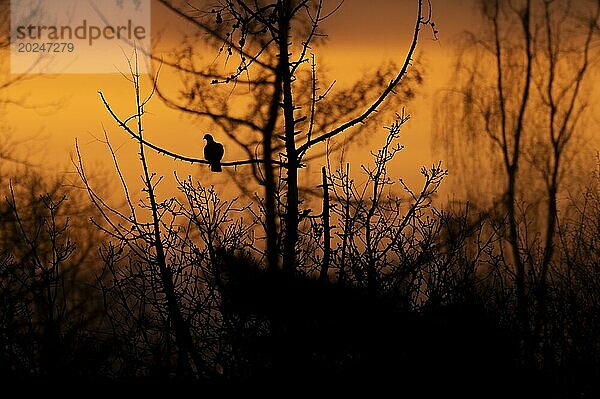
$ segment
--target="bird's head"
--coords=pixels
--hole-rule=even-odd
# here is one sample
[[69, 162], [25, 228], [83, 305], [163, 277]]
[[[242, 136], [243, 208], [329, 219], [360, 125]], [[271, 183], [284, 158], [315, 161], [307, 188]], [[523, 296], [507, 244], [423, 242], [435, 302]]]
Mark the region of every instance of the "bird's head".
[[211, 136], [213, 135], [211, 135], [207, 133], [207, 134], [204, 135], [204, 139], [208, 141], [209, 142], [214, 141], [213, 137]]

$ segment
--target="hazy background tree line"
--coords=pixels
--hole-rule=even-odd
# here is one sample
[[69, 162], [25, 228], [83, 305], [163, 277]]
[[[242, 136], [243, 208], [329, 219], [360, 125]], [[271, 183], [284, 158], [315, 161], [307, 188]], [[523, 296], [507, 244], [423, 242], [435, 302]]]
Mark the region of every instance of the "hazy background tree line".
[[[195, 28], [172, 59], [155, 60], [154, 86], [143, 87], [132, 55], [130, 79], [135, 102], [128, 110], [112, 110], [109, 92], [100, 97], [118, 127], [138, 142], [143, 193], [130, 191], [107, 133], [103, 138], [111, 154], [120, 198], [98, 191], [102, 183], [77, 146], [77, 178], [55, 178], [25, 167], [27, 161], [3, 143], [0, 307], [2, 376], [40, 379], [77, 377], [128, 379], [344, 378], [410, 382], [413, 389], [427, 392], [427, 381], [440, 381], [439, 389], [458, 392], [486, 390], [487, 394], [524, 392], [572, 397], [597, 392], [599, 306], [600, 163], [579, 158], [594, 109], [592, 93], [598, 42], [599, 1], [480, 1], [482, 27], [469, 34], [464, 51], [458, 55], [451, 88], [440, 97], [434, 128], [442, 159], [448, 159], [449, 173], [464, 176], [464, 199], [451, 204], [436, 202], [436, 193], [448, 172], [440, 163], [422, 169], [423, 185], [415, 189], [389, 177], [389, 164], [401, 150], [401, 131], [411, 121], [401, 105], [418, 91], [426, 65], [413, 66], [419, 35], [438, 35], [428, 2], [418, 1], [413, 44], [401, 64], [386, 66], [348, 90], [337, 92], [312, 55], [311, 44], [323, 38], [319, 25], [333, 8], [318, 1], [245, 2], [228, 0], [203, 8], [167, 1], [161, 2]], [[182, 156], [153, 144], [144, 134], [145, 106], [157, 98], [182, 111], [214, 122], [248, 157], [225, 166], [229, 178], [247, 191], [237, 200], [222, 199], [224, 188], [204, 185], [201, 178], [155, 175], [146, 155], [155, 150], [181, 160]], [[371, 163], [357, 166], [339, 156], [345, 144], [363, 134], [386, 134], [384, 146], [372, 149]], [[194, 59], [199, 41], [228, 62], [224, 70], [215, 66], [199, 67]], [[302, 187], [302, 172], [308, 162], [323, 166], [320, 186]], [[183, 86], [176, 94], [161, 86], [160, 73], [181, 73]], [[176, 178], [179, 193], [164, 198], [157, 188], [162, 179]], [[568, 178], [583, 164], [586, 185], [571, 185]], [[350, 171], [362, 168], [364, 179], [359, 182]], [[241, 96], [247, 107], [234, 107]]]

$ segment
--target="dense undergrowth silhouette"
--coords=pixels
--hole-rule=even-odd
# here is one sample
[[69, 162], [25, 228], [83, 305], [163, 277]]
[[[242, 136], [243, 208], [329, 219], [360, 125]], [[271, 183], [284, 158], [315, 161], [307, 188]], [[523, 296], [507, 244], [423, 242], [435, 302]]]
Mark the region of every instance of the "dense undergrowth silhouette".
[[[378, 129], [377, 111], [389, 95], [411, 97], [422, 76], [407, 74], [421, 28], [434, 25], [420, 0], [411, 49], [402, 67], [377, 72], [372, 80], [324, 100], [329, 90], [318, 93], [316, 64], [306, 56], [310, 41], [296, 41], [298, 61], [288, 59], [288, 36], [304, 34], [315, 39], [322, 3], [295, 8], [281, 0], [244, 17], [247, 25], [235, 24], [248, 10], [237, 11], [245, 2], [225, 2], [232, 7], [208, 12], [217, 24], [209, 43], [223, 46], [222, 34], [234, 34], [237, 44], [224, 38], [230, 54], [239, 52], [239, 72], [222, 80], [213, 70], [193, 74], [204, 83], [185, 87], [182, 110], [200, 109], [226, 132], [241, 132], [249, 160], [221, 162], [224, 169], [245, 165], [250, 171], [231, 180], [256, 183], [264, 192], [226, 201], [218, 188], [204, 184], [204, 176], [174, 177], [178, 192], [165, 198], [157, 188], [163, 177], [154, 173], [146, 152], [153, 151], [200, 164], [208, 161], [179, 156], [146, 141], [143, 119], [146, 105], [158, 88], [156, 76], [147, 96], [142, 91], [136, 63], [130, 63], [135, 109], [130, 116], [119, 116], [102, 92], [100, 98], [117, 126], [132, 137], [138, 149], [142, 194], [130, 190], [107, 132], [104, 139], [113, 162], [120, 199], [101, 194], [78, 146], [75, 164], [83, 190], [41, 174], [19, 172], [0, 176], [4, 198], [0, 206], [0, 378], [11, 381], [79, 381], [163, 383], [338, 382], [344, 387], [390, 387], [402, 395], [456, 394], [479, 397], [595, 397], [599, 373], [600, 289], [600, 170], [592, 170], [585, 188], [560, 204], [560, 217], [543, 244], [532, 222], [525, 199], [516, 195], [516, 163], [508, 162], [512, 190], [489, 206], [465, 201], [439, 208], [433, 203], [447, 172], [440, 163], [421, 170], [423, 184], [415, 190], [388, 172], [393, 158], [402, 151], [399, 133], [410, 117], [403, 112], [383, 130], [386, 140], [357, 174], [358, 165], [333, 162], [329, 146], [322, 166], [322, 183], [311, 188], [318, 199], [310, 202], [299, 185], [299, 171], [324, 157], [306, 153], [370, 118], [369, 130]], [[211, 77], [210, 85], [227, 84], [243, 76], [249, 65], [263, 68], [249, 84], [258, 87], [245, 118], [220, 113], [224, 106], [218, 93], [211, 97], [205, 77]], [[529, 43], [528, 12], [517, 13]], [[301, 21], [302, 32], [291, 32], [290, 21]], [[291, 91], [299, 75], [305, 90]], [[231, 12], [224, 27], [222, 13]], [[311, 68], [295, 75], [300, 65]], [[283, 127], [276, 123], [283, 112]]]
[[[580, 198], [586, 204], [582, 208], [573, 198], [573, 223], [565, 224], [556, 265], [569, 273], [557, 274], [549, 300], [552, 317], [546, 319], [555, 362], [551, 368], [542, 362], [547, 353], [536, 353], [537, 367], [526, 365], [514, 309], [514, 294], [508, 262], [492, 244], [499, 219], [462, 207], [460, 211], [424, 209], [410, 223], [410, 237], [375, 273], [376, 289], [368, 285], [366, 247], [359, 251], [357, 241], [346, 243], [349, 254], [340, 253], [344, 240], [334, 242], [328, 278], [319, 278], [323, 234], [315, 230], [315, 219], [309, 221], [302, 235], [305, 248], [313, 256], [298, 256], [306, 262], [296, 273], [266, 267], [249, 228], [240, 222], [247, 209], [219, 199], [214, 189], [187, 180], [179, 181], [185, 200], [169, 200], [166, 210], [178, 222], [163, 223], [167, 262], [185, 329], [189, 332], [192, 346], [181, 352], [159, 270], [150, 246], [145, 259], [131, 243], [103, 237], [90, 225], [69, 222], [98, 214], [98, 209], [66, 207], [67, 203], [86, 204], [79, 190], [35, 176], [15, 184], [2, 205], [1, 340], [0, 366], [3, 380], [66, 381], [74, 379], [109, 382], [230, 381], [336, 381], [350, 386], [402, 386], [404, 392], [502, 395], [541, 394], [564, 397], [595, 393], [598, 358], [594, 350], [597, 343], [596, 289], [598, 196], [592, 189]], [[353, 241], [359, 238], [369, 207], [352, 203]], [[351, 220], [331, 218], [341, 232]], [[398, 237], [393, 228], [381, 227], [380, 232]]]

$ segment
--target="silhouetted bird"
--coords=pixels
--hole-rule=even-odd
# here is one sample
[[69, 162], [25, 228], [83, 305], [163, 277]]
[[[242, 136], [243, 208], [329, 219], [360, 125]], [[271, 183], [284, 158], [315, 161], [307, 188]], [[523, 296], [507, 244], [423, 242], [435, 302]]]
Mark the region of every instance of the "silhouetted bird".
[[204, 158], [209, 162], [211, 171], [216, 172], [221, 172], [222, 170], [220, 162], [224, 154], [224, 148], [222, 144], [214, 141], [213, 137], [209, 134], [205, 134], [204, 138], [207, 142], [204, 148]]

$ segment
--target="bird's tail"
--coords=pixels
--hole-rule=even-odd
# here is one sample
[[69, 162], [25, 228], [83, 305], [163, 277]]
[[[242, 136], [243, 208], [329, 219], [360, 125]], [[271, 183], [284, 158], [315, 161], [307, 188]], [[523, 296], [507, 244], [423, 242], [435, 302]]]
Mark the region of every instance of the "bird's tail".
[[213, 163], [210, 168], [212, 172], [222, 172], [222, 168], [220, 163]]

